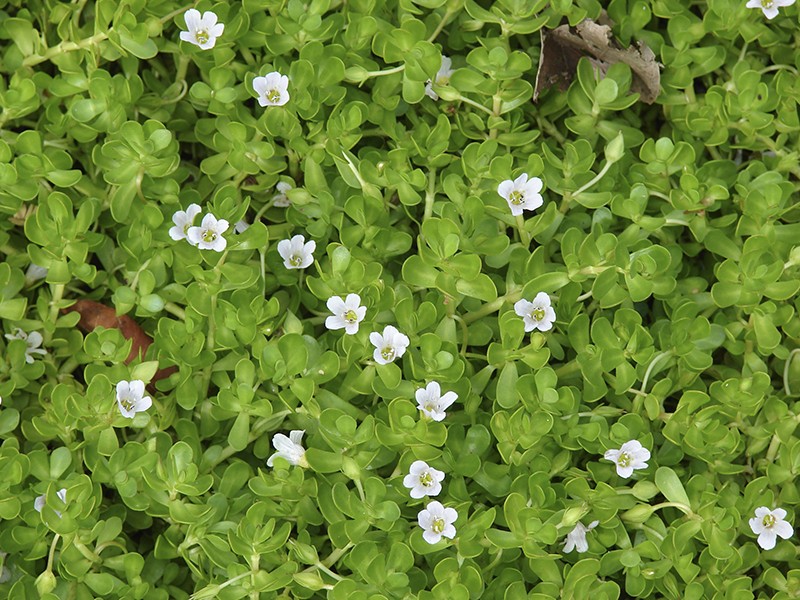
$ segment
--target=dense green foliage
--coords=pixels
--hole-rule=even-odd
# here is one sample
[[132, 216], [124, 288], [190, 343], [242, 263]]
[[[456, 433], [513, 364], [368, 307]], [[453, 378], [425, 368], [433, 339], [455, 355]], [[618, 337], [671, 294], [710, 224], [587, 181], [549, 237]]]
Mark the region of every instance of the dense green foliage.
[[[800, 301], [800, 166], [798, 6], [783, 7], [772, 21], [740, 0], [615, 0], [603, 5], [593, 0], [250, 0], [197, 4], [216, 13], [225, 30], [210, 50], [179, 40], [187, 8], [173, 0], [0, 0], [0, 317], [4, 336], [0, 343], [0, 599], [25, 600], [262, 598], [399, 599], [780, 599], [800, 598], [797, 535], [762, 550], [749, 523], [757, 507], [782, 508], [796, 525], [800, 463]], [[633, 95], [631, 68], [582, 60], [567, 92], [551, 87], [533, 104], [541, 29], [598, 18], [604, 8], [622, 47], [645, 41], [662, 65], [661, 92], [652, 106]], [[412, 499], [402, 481], [416, 459], [446, 473], [437, 501], [458, 511], [455, 538], [429, 545], [416, 519], [431, 498]], [[154, 340], [145, 358], [126, 363], [132, 343], [116, 328], [81, 331], [78, 312], [63, 311], [79, 299], [96, 300], [132, 317]], [[193, 203], [229, 222], [224, 253], [170, 238], [173, 214]], [[543, 180], [543, 206], [515, 219], [497, 186], [524, 173]], [[114, 389], [119, 381], [150, 380], [171, 364], [178, 370], [149, 387], [153, 406], [130, 419], [121, 414]], [[355, 335], [326, 328], [328, 298], [357, 292], [368, 312]], [[513, 304], [547, 292], [557, 316], [553, 329], [528, 333]], [[441, 422], [417, 409], [414, 392], [434, 380], [459, 396]], [[411, 339], [406, 353], [389, 364], [375, 364], [370, 336], [390, 324]], [[651, 452], [648, 466], [623, 479], [603, 454], [634, 439]], [[276, 246], [295, 234], [317, 242], [312, 267], [287, 270]], [[268, 468], [274, 434], [304, 429], [305, 463], [295, 466], [281, 456]], [[289, 76], [288, 103], [261, 107], [252, 81], [273, 71]], [[566, 534], [593, 521], [586, 552], [563, 552]], [[445, 55], [455, 72], [425, 94]], [[291, 183], [288, 207], [274, 205], [278, 182]], [[27, 352], [37, 331], [46, 354]], [[48, 269], [44, 279], [26, 273], [31, 263]]]

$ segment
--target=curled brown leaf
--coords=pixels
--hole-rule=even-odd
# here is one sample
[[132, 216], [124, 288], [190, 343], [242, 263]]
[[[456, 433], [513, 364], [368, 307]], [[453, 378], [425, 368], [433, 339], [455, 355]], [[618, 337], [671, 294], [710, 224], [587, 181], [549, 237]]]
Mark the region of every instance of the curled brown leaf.
[[638, 42], [627, 48], [622, 48], [613, 37], [611, 27], [604, 13], [599, 22], [589, 19], [585, 19], [574, 27], [564, 24], [552, 30], [541, 29], [542, 46], [533, 100], [537, 100], [540, 93], [549, 87], [556, 86], [563, 91], [567, 89], [575, 76], [578, 62], [581, 57], [587, 57], [603, 72], [616, 63], [625, 63], [632, 69], [632, 91], [640, 94], [640, 100], [649, 104], [654, 103], [660, 92], [660, 67], [652, 50], [643, 42]]
[[[90, 332], [99, 327], [118, 329], [126, 339], [132, 340], [131, 350], [125, 361], [126, 365], [138, 358], [144, 358], [146, 352], [153, 340], [138, 324], [135, 320], [127, 315], [118, 316], [113, 308], [92, 300], [80, 299], [71, 306], [62, 310], [65, 312], [77, 312], [81, 316], [78, 325], [84, 332]], [[151, 383], [167, 377], [177, 370], [174, 366], [157, 370]]]

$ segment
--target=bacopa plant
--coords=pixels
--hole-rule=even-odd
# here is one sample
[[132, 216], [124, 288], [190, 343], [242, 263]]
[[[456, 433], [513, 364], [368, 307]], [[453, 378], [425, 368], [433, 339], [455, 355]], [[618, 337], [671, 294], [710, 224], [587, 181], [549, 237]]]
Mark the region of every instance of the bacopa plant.
[[0, 0], [0, 556], [0, 600], [396, 599], [790, 599], [800, 597], [797, 525], [800, 458], [800, 166], [798, 9], [793, 0], [614, 0], [610, 2], [521, 0], [246, 0], [239, 2]]

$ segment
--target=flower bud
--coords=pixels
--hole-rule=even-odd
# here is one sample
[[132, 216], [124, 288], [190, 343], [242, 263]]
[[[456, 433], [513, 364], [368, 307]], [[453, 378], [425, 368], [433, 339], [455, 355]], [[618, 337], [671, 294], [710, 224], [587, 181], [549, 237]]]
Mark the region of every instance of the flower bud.
[[317, 572], [314, 571], [310, 572], [302, 572], [293, 574], [293, 579], [303, 587], [310, 590], [320, 590], [324, 588], [325, 584], [324, 582]]
[[628, 523], [639, 524], [643, 523], [648, 520], [655, 510], [650, 505], [638, 505], [621, 515], [622, 520]]
[[586, 509], [583, 507], [572, 507], [565, 510], [560, 523], [558, 527], [571, 528], [586, 514]]
[[624, 143], [624, 139], [621, 132], [606, 146], [605, 153], [606, 160], [610, 163], [614, 163], [620, 160], [624, 155], [625, 150]]
[[38, 592], [40, 596], [47, 594], [55, 588], [56, 584], [56, 579], [52, 571], [46, 570], [37, 577], [35, 584]]
[[299, 561], [305, 564], [311, 565], [315, 564], [320, 560], [317, 551], [313, 546], [299, 542], [294, 541], [292, 544], [292, 551]]
[[345, 69], [345, 80], [349, 82], [356, 83], [361, 83], [368, 78], [368, 70], [360, 66], [353, 66]]

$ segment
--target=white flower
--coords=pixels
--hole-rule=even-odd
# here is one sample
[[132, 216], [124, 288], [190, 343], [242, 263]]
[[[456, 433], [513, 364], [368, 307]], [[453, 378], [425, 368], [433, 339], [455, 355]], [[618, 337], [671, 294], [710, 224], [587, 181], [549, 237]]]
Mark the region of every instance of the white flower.
[[624, 478], [628, 478], [632, 475], [634, 470], [647, 468], [647, 461], [651, 456], [650, 451], [643, 447], [639, 441], [635, 440], [631, 440], [623, 444], [619, 450], [613, 449], [607, 450], [604, 454], [604, 458], [615, 463], [618, 475]]
[[757, 541], [761, 548], [768, 550], [773, 549], [776, 544], [776, 537], [778, 536], [784, 539], [789, 539], [794, 533], [793, 527], [785, 519], [787, 512], [781, 508], [777, 508], [771, 511], [766, 507], [761, 506], [755, 510], [755, 517], [749, 520], [749, 524], [752, 531], [758, 535]]
[[[37, 512], [41, 512], [46, 503], [46, 493], [37, 497], [34, 501], [34, 507]], [[56, 492], [56, 494], [66, 505], [66, 494], [67, 490], [63, 488]], [[60, 518], [63, 514], [59, 511], [54, 511]]]
[[334, 315], [327, 317], [325, 324], [327, 328], [332, 330], [345, 329], [345, 333], [351, 335], [357, 333], [359, 328], [359, 324], [365, 317], [367, 308], [360, 305], [361, 299], [359, 295], [350, 293], [345, 300], [338, 296], [332, 296], [327, 302], [328, 308]]
[[506, 200], [511, 210], [511, 214], [515, 216], [521, 216], [524, 210], [534, 210], [542, 206], [543, 199], [539, 192], [540, 192], [543, 186], [542, 180], [535, 176], [529, 180], [527, 173], [524, 173], [515, 180], [506, 180], [499, 184], [498, 189], [498, 194]]
[[240, 234], [247, 230], [250, 226], [251, 225], [244, 220], [240, 220], [235, 223], [234, 228], [235, 233]]
[[218, 220], [214, 215], [209, 213], [205, 215], [199, 227], [193, 226], [188, 229], [187, 238], [192, 244], [203, 250], [207, 249], [221, 252], [225, 250], [227, 242], [222, 234], [229, 228], [229, 223], [223, 219]]
[[137, 412], [142, 412], [148, 410], [152, 405], [152, 399], [148, 396], [144, 396], [145, 388], [144, 382], [140, 380], [134, 380], [130, 381], [121, 381], [116, 384], [116, 397], [119, 409], [122, 415], [127, 418], [134, 418]]
[[188, 230], [193, 224], [195, 218], [201, 211], [201, 207], [194, 203], [189, 205], [186, 211], [179, 210], [174, 213], [172, 218], [174, 226], [170, 228], [169, 233], [170, 237], [176, 241], [187, 239]]
[[255, 92], [258, 94], [258, 104], [263, 107], [270, 106], [281, 106], [286, 104], [290, 97], [288, 91], [288, 77], [277, 72], [272, 72], [262, 77], [255, 77], [252, 84]]
[[316, 248], [316, 244], [313, 240], [306, 242], [303, 235], [295, 235], [290, 239], [286, 239], [279, 242], [277, 248], [280, 255], [284, 260], [284, 266], [288, 269], [304, 269], [311, 265], [314, 261], [313, 254]]
[[431, 501], [418, 515], [418, 524], [424, 530], [423, 535], [424, 540], [430, 544], [434, 544], [440, 541], [443, 536], [451, 540], [456, 535], [456, 530], [453, 524], [458, 518], [457, 510], [451, 508], [445, 508], [439, 501]]
[[770, 20], [775, 18], [779, 13], [778, 8], [787, 7], [794, 4], [796, 0], [749, 0], [746, 4], [746, 8], [757, 8], [762, 10], [765, 17]]
[[442, 487], [441, 483], [445, 477], [445, 473], [429, 466], [425, 461], [417, 460], [411, 464], [408, 475], [403, 479], [403, 485], [410, 489], [410, 495], [412, 498], [419, 499], [425, 496], [437, 496], [441, 491]]
[[556, 318], [555, 312], [551, 305], [551, 301], [548, 295], [543, 292], [539, 292], [532, 302], [522, 299], [514, 304], [514, 308], [517, 315], [523, 318], [526, 333], [537, 329], [540, 331], [547, 331], [551, 329]]
[[376, 363], [384, 365], [392, 362], [403, 355], [410, 343], [409, 337], [401, 333], [393, 326], [386, 326], [382, 334], [377, 332], [372, 332], [369, 337], [370, 341], [375, 347], [373, 354], [373, 358]]
[[36, 263], [31, 263], [28, 267], [25, 276], [25, 282], [26, 286], [30, 286], [37, 281], [46, 277], [48, 273], [48, 269], [35, 264]]
[[46, 355], [48, 353], [45, 350], [40, 348], [43, 341], [42, 335], [36, 331], [28, 333], [19, 328], [15, 328], [14, 334], [5, 334], [5, 337], [10, 340], [24, 340], [26, 343], [26, 363], [30, 364], [34, 363], [34, 354]]
[[448, 57], [443, 55], [440, 68], [433, 79], [434, 80], [428, 79], [425, 86], [425, 94], [434, 100], [438, 100], [439, 98], [438, 94], [432, 89], [432, 85], [435, 84], [441, 86], [449, 85], [450, 78], [454, 71], [451, 67], [453, 61]]
[[286, 195], [287, 192], [292, 189], [293, 186], [289, 183], [281, 181], [276, 184], [276, 189], [278, 193], [271, 198], [274, 207], [287, 207], [291, 205], [291, 202]]
[[188, 31], [184, 31], [180, 33], [180, 39], [193, 44], [204, 50], [214, 48], [217, 38], [221, 36], [224, 30], [224, 24], [217, 23], [218, 17], [214, 12], [210, 11], [204, 12], [201, 17], [200, 12], [193, 8], [188, 10], [183, 14]]
[[575, 548], [579, 554], [588, 551], [588, 543], [586, 539], [586, 533], [596, 527], [600, 523], [596, 520], [590, 523], [588, 527], [579, 522], [575, 526], [573, 530], [567, 535], [563, 549], [563, 553], [569, 553]]
[[272, 468], [275, 457], [281, 457], [291, 464], [297, 466], [308, 467], [309, 465], [305, 457], [305, 450], [301, 443], [305, 430], [292, 430], [288, 437], [281, 433], [273, 435], [272, 445], [278, 451], [269, 457], [266, 464]]
[[418, 403], [418, 407], [426, 417], [438, 422], [443, 420], [446, 416], [445, 410], [451, 406], [459, 397], [455, 392], [450, 391], [441, 396], [441, 388], [439, 382], [431, 381], [426, 387], [416, 390], [415, 397]]

